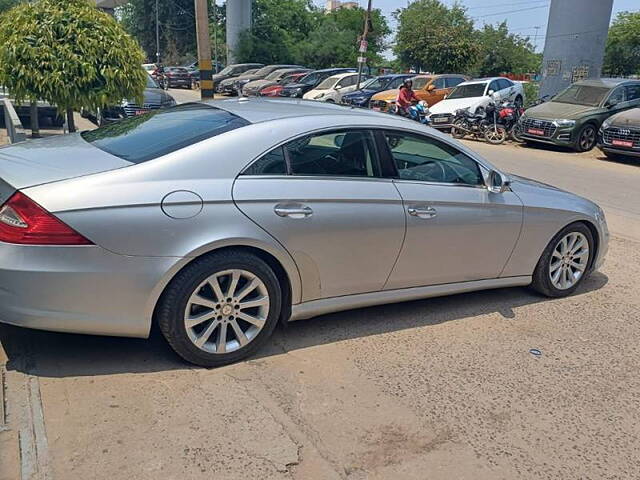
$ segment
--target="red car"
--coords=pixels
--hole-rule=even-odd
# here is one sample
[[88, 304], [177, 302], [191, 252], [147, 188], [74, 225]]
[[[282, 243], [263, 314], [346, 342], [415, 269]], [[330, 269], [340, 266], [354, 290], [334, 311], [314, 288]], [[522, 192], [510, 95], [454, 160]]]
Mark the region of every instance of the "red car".
[[260, 96], [277, 97], [285, 84], [294, 83], [299, 79], [309, 73], [308, 71], [306, 72], [302, 72], [296, 73], [289, 75], [281, 80], [279, 84], [266, 87], [259, 91], [258, 95]]

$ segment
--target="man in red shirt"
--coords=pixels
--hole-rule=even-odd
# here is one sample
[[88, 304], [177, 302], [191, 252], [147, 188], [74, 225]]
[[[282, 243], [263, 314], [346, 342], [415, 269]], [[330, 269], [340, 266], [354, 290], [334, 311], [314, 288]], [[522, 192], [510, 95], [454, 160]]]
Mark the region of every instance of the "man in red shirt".
[[406, 79], [399, 89], [398, 95], [396, 99], [396, 114], [407, 116], [409, 113], [409, 108], [412, 104], [413, 101], [420, 101], [412, 89], [413, 84], [411, 79]]

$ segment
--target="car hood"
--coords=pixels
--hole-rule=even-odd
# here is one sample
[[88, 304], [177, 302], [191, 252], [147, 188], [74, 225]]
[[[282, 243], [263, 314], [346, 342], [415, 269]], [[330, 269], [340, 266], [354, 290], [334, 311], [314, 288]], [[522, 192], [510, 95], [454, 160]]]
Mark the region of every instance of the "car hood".
[[239, 80], [245, 81], [249, 81], [249, 82], [262, 79], [265, 77], [263, 75], [259, 75], [251, 74], [252, 75], [248, 75], [234, 78], [234, 81], [241, 81]]
[[516, 189], [520, 186], [535, 187], [540, 188], [557, 191], [564, 191], [556, 187], [548, 184], [547, 184], [525, 177], [509, 173], [508, 172], [508, 176], [511, 182], [511, 186]]
[[0, 179], [17, 189], [88, 175], [130, 166], [129, 162], [107, 153], [93, 146], [82, 138], [80, 132], [69, 135], [61, 135], [47, 138], [31, 140], [6, 146], [0, 148]]
[[[169, 103], [173, 101], [173, 97], [162, 89], [154, 88], [148, 88], [144, 90], [143, 98], [145, 104], [157, 104], [164, 105]], [[135, 100], [130, 99], [126, 102], [131, 103], [135, 103]]]
[[366, 89], [363, 89], [345, 94], [343, 98], [345, 97], [352, 98], [366, 97], [374, 95], [377, 91], [376, 90]]
[[437, 103], [430, 107], [430, 113], [434, 114], [447, 113], [455, 113], [456, 110], [469, 108], [473, 111], [480, 106], [486, 105], [489, 101], [489, 97], [483, 96], [481, 97], [472, 97], [456, 99], [445, 99]]
[[637, 128], [640, 127], [640, 108], [634, 108], [617, 114], [609, 118], [610, 125], [622, 127], [633, 127]]
[[222, 85], [230, 85], [239, 80], [242, 80], [246, 78], [252, 76], [250, 75], [247, 76], [242, 75], [238, 76], [228, 77], [220, 82], [218, 82]]
[[301, 88], [306, 89], [304, 88], [308, 88], [311, 86], [309, 84], [299, 83], [294, 83], [292, 84], [288, 84], [283, 87], [283, 88], [288, 90], [291, 89]]
[[223, 81], [224, 80], [230, 77], [226, 74], [215, 74], [213, 75], [212, 76], [212, 80], [214, 83]]
[[550, 101], [530, 108], [525, 112], [528, 117], [543, 119], [547, 120], [564, 119], [577, 120], [586, 115], [589, 114], [598, 112], [602, 108], [598, 107], [570, 104]]
[[270, 80], [262, 79], [258, 79], [260, 80], [255, 80], [248, 83], [244, 86], [245, 89], [252, 90], [256, 90], [264, 88], [268, 86], [275, 85], [278, 83]]
[[394, 89], [390, 90], [386, 90], [376, 93], [372, 98], [372, 100], [374, 100], [395, 101], [398, 95], [398, 89]]

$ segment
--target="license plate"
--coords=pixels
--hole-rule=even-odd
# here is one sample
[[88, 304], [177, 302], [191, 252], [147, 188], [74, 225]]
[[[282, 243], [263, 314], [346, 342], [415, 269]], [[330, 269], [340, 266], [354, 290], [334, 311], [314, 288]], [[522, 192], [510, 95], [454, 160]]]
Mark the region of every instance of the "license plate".
[[381, 108], [379, 107], [372, 107], [372, 110], [380, 112], [381, 110]]
[[631, 147], [633, 147], [633, 142], [631, 141], [619, 140], [615, 139], [617, 140], [612, 140], [612, 144], [616, 146]]
[[446, 117], [435, 117], [434, 119], [433, 117], [433, 122], [436, 123], [444, 123], [448, 122], [449, 119]]
[[143, 114], [147, 113], [147, 110], [135, 110], [134, 113], [135, 116], [143, 115]]
[[528, 130], [527, 128], [527, 133], [529, 133], [535, 135], [543, 136], [544, 135], [544, 131], [539, 129], [533, 129], [529, 128]]

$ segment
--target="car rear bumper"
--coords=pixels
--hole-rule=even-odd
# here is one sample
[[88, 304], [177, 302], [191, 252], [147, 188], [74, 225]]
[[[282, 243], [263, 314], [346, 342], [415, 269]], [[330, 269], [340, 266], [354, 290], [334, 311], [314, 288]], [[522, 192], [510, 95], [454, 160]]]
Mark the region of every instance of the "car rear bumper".
[[63, 332], [104, 335], [140, 337], [148, 336], [155, 302], [159, 295], [156, 291], [166, 273], [177, 260], [170, 257], [137, 257], [118, 255], [96, 246], [66, 247], [26, 246], [0, 243], [0, 322], [30, 328]]

